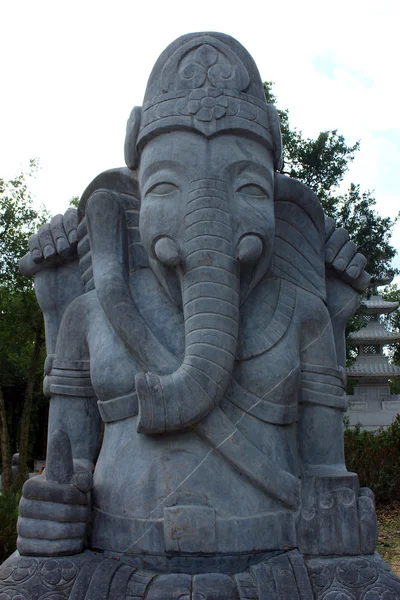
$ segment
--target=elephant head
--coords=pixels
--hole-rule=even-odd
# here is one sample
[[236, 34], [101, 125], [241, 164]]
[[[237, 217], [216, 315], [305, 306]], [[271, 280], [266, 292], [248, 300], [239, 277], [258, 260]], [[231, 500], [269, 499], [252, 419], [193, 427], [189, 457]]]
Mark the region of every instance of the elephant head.
[[273, 189], [274, 185], [273, 161], [270, 150], [255, 139], [243, 139], [239, 134], [224, 133], [209, 139], [193, 131], [175, 131], [161, 134], [146, 143], [141, 154], [139, 180], [141, 194], [140, 227], [141, 240], [154, 271], [167, 288], [180, 290], [185, 326], [185, 354], [181, 365], [174, 372], [160, 377], [151, 373], [136, 375], [136, 386], [140, 404], [140, 424], [144, 431], [155, 428], [160, 431], [179, 424], [179, 411], [183, 417], [180, 426], [193, 424], [210, 411], [224, 394], [230, 379], [235, 359], [239, 324], [239, 306], [253, 278], [264, 275], [271, 259], [274, 234]]
[[274, 168], [280, 155], [280, 135], [276, 112], [266, 104], [261, 80], [254, 62], [242, 46], [226, 35], [201, 33], [185, 36], [171, 44], [156, 63], [149, 80], [142, 109], [135, 109], [128, 124], [126, 156], [129, 167], [137, 167], [141, 201], [139, 230], [142, 244], [149, 258], [150, 265], [164, 287], [183, 308], [185, 328], [185, 349], [183, 361], [174, 372], [159, 376], [151, 372], [137, 374], [136, 386], [139, 402], [139, 431], [160, 432], [190, 425], [198, 421], [214, 408], [224, 394], [230, 379], [235, 359], [239, 325], [239, 305], [248, 292], [267, 271], [271, 259], [274, 234]]
[[[171, 357], [142, 320], [131, 299], [126, 281], [126, 257], [117, 258], [117, 247], [125, 244], [123, 228], [118, 225], [123, 211], [117, 207], [110, 194], [89, 201], [86, 211], [93, 258], [94, 280], [99, 298], [112, 325], [143, 366], [135, 381], [139, 407], [138, 432], [159, 433], [181, 429], [199, 421], [217, 405], [225, 392], [232, 374], [238, 337], [240, 304], [266, 273], [271, 263], [275, 231], [274, 200], [275, 170], [281, 166], [281, 145], [279, 120], [273, 106], [266, 104], [262, 83], [254, 62], [245, 49], [235, 40], [222, 34], [202, 33], [183, 36], [168, 47], [157, 61], [149, 80], [142, 108], [135, 107], [128, 122], [125, 149], [126, 162], [134, 176], [135, 195], [140, 196], [140, 242], [152, 270], [172, 300], [182, 306], [185, 329], [185, 349], [182, 361]], [[104, 232], [103, 236], [96, 235], [95, 228]]]

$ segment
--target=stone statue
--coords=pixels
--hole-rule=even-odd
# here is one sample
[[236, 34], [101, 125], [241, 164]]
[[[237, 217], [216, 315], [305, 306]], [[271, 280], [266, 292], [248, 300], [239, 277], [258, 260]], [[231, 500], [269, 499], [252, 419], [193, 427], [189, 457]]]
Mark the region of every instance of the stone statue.
[[262, 83], [254, 61], [237, 41], [221, 33], [194, 33], [179, 38], [163, 52], [151, 73], [142, 108], [134, 107], [128, 121], [125, 148], [126, 167], [101, 173], [86, 189], [76, 210], [57, 216], [30, 239], [30, 252], [21, 261], [22, 272], [35, 277], [36, 294], [46, 320], [47, 354], [44, 390], [51, 397], [46, 472], [25, 482], [18, 524], [18, 551], [0, 569], [0, 599], [127, 598], [214, 600], [312, 598], [381, 600], [400, 598], [400, 582], [375, 552], [377, 532], [373, 495], [344, 464], [342, 417], [346, 408], [344, 328], [370, 278], [364, 270], [366, 262], [344, 231], [324, 216], [319, 200], [306, 186], [279, 173], [282, 158], [279, 118], [274, 107], [265, 103]]

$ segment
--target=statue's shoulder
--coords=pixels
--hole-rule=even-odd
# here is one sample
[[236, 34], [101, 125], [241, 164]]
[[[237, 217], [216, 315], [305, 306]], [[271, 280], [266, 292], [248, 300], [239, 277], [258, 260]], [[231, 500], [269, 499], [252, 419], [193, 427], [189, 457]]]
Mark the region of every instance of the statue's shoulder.
[[274, 247], [271, 265], [271, 275], [285, 279], [291, 282], [300, 289], [308, 290], [312, 294], [326, 301], [325, 272], [325, 233], [324, 216], [321, 204], [317, 197], [307, 186], [296, 180], [277, 173], [275, 177], [274, 207], [275, 213], [275, 234]]
[[311, 213], [315, 216], [317, 220], [321, 220], [321, 216], [323, 219], [323, 210], [319, 199], [315, 193], [306, 185], [300, 181], [287, 175], [276, 172], [275, 175], [275, 182], [274, 186], [275, 192], [275, 200], [280, 201], [296, 201], [310, 213]]

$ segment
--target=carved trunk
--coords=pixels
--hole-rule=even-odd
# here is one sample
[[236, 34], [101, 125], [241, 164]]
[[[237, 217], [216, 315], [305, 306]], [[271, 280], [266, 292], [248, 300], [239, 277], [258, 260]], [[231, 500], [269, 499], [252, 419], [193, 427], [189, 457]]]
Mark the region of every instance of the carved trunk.
[[235, 253], [231, 212], [224, 182], [210, 179], [202, 179], [192, 183], [188, 197], [185, 219], [185, 238], [183, 264], [182, 290], [185, 325], [185, 355], [181, 366], [173, 373], [160, 377], [151, 373], [136, 376], [136, 386], [140, 405], [138, 431], [152, 433], [176, 430], [195, 423], [207, 414], [220, 400], [228, 385], [235, 359], [238, 330], [239, 308], [239, 268]]

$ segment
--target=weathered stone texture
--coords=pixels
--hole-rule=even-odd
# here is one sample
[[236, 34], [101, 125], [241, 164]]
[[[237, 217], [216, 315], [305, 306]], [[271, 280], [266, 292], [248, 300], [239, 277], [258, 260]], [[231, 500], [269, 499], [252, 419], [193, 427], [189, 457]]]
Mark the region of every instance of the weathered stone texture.
[[324, 217], [319, 200], [306, 186], [279, 173], [283, 162], [279, 122], [275, 107], [266, 104], [262, 82], [253, 60], [238, 42], [220, 33], [197, 33], [180, 37], [164, 51], [151, 73], [142, 107], [135, 107], [128, 121], [125, 154], [127, 167], [99, 174], [82, 195], [78, 212], [57, 217], [30, 240], [30, 253], [20, 262], [23, 273], [35, 276], [36, 293], [45, 317], [48, 353], [44, 389], [51, 398], [46, 473], [25, 483], [18, 525], [18, 555], [11, 558], [0, 568], [0, 600], [88, 599], [205, 600], [309, 599], [366, 600], [400, 598], [398, 581], [374, 553], [377, 529], [373, 497], [344, 466], [342, 419], [346, 408], [344, 327], [357, 308], [358, 292], [368, 284], [365, 262], [346, 232]]

